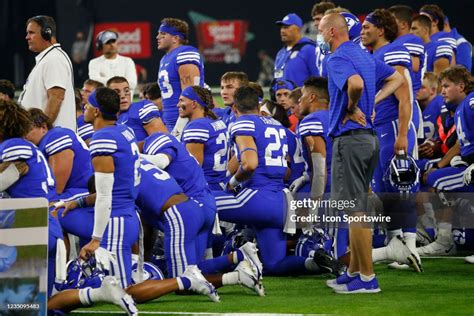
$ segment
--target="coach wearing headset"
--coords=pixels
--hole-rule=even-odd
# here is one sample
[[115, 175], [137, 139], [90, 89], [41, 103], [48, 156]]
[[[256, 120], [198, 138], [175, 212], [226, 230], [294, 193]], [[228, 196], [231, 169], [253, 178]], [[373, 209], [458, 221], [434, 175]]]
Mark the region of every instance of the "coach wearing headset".
[[23, 92], [20, 96], [19, 101], [25, 108], [39, 108], [49, 117], [55, 126], [59, 126], [76, 131], [75, 100], [74, 94], [73, 71], [72, 64], [67, 54], [62, 50], [61, 46], [56, 39], [56, 24], [52, 17], [40, 15], [28, 19], [26, 30], [26, 39], [28, 43], [28, 49], [33, 52], [38, 53], [36, 57], [36, 63], [29, 75], [23, 88]]
[[96, 38], [96, 47], [98, 51], [102, 53], [102, 55], [89, 61], [89, 78], [101, 82], [105, 85], [109, 79], [116, 76], [125, 77], [129, 84], [131, 92], [134, 90], [137, 84], [137, 75], [134, 61], [130, 58], [118, 54], [118, 35], [115, 31], [107, 30], [99, 33]]

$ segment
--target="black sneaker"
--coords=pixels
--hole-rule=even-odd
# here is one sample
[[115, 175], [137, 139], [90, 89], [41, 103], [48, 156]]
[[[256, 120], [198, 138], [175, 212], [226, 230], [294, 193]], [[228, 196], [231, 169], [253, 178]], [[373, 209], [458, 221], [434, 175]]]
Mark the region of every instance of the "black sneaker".
[[344, 265], [334, 258], [326, 253], [323, 249], [318, 249], [320, 250], [315, 251], [313, 259], [314, 261], [318, 266], [323, 274], [326, 273], [331, 273], [337, 277], [339, 277], [344, 271]]

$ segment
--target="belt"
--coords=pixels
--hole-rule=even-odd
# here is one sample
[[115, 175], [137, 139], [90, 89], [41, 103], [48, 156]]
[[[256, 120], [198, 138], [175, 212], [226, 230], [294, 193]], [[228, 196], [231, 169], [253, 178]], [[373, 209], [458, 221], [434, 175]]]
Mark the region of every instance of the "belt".
[[356, 135], [365, 134], [376, 135], [375, 130], [371, 129], [354, 129], [345, 132], [338, 136], [345, 136]]

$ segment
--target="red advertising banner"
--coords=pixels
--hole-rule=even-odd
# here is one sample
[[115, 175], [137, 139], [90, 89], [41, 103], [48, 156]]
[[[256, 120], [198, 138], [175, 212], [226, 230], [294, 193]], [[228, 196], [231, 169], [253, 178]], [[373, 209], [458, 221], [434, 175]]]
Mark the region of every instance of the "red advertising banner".
[[[94, 42], [98, 33], [105, 30], [111, 30], [117, 32], [119, 35], [118, 41], [120, 54], [126, 56], [133, 58], [147, 58], [151, 57], [150, 26], [150, 22], [122, 22], [118, 23], [99, 23], [95, 24], [94, 33]], [[97, 58], [101, 53], [97, 51], [94, 44], [94, 54]]]
[[199, 49], [205, 57], [206, 62], [223, 63], [239, 63], [246, 50], [246, 35], [248, 27], [248, 22], [240, 20], [231, 20], [227, 21], [223, 21], [201, 22], [196, 25]]

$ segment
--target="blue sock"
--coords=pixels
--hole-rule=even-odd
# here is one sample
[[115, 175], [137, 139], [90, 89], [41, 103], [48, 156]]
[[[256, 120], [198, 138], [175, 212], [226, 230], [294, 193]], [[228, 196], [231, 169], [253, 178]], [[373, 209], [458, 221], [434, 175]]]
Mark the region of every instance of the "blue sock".
[[219, 257], [202, 261], [198, 263], [198, 266], [202, 273], [206, 275], [207, 274], [214, 274], [222, 272], [226, 272], [232, 269], [234, 263], [230, 263], [226, 255]]

